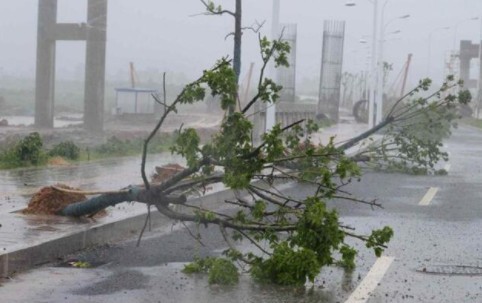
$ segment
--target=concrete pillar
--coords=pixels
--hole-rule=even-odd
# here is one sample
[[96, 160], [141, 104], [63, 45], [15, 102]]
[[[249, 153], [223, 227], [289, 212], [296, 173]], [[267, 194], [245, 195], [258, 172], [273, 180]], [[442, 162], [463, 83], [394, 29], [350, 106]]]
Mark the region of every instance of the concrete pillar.
[[35, 125], [39, 127], [53, 128], [55, 80], [55, 53], [56, 45], [55, 38], [52, 34], [52, 30], [56, 24], [57, 14], [57, 0], [39, 0], [37, 48], [36, 84], [35, 99]]
[[[476, 104], [476, 118], [479, 118], [479, 114], [481, 109], [482, 103], [482, 39], [479, 43], [479, 77], [477, 80], [477, 94], [476, 99], [477, 97]], [[481, 30], [481, 36], [482, 34], [482, 28]]]
[[471, 42], [466, 40], [462, 40], [460, 43], [460, 79], [464, 81], [467, 85], [470, 78], [470, 62], [472, 58], [471, 54], [469, 53], [471, 48], [472, 48], [472, 44]]
[[79, 24], [57, 23], [57, 0], [39, 0], [37, 50], [36, 90], [35, 111], [35, 125], [39, 127], [52, 128], [54, 115], [55, 75], [55, 49], [57, 40], [86, 41], [86, 62], [84, 104], [84, 129], [93, 132], [103, 132], [103, 126], [105, 81], [106, 42], [107, 14], [107, 0], [88, 0], [87, 23]]
[[104, 103], [105, 81], [106, 40], [107, 16], [107, 0], [89, 0], [88, 4], [87, 25], [86, 56], [85, 85], [84, 118], [84, 128], [89, 131], [94, 132], [103, 132]]

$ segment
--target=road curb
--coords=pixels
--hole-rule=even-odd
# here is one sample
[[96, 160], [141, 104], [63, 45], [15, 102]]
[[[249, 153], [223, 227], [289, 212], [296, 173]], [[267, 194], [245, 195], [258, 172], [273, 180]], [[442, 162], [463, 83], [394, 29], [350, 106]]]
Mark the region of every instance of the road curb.
[[[147, 210], [144, 212], [130, 217], [108, 222], [101, 223], [96, 225], [85, 226], [79, 225], [79, 230], [70, 231], [59, 235], [58, 237], [50, 237], [44, 241], [40, 240], [35, 243], [31, 246], [15, 249], [5, 252], [0, 252], [0, 275], [3, 277], [8, 277], [16, 273], [30, 269], [43, 264], [55, 261], [64, 256], [93, 246], [116, 242], [129, 237], [135, 234], [139, 234], [146, 219]], [[197, 198], [193, 198], [191, 201], [201, 199], [203, 203], [215, 208], [221, 207], [225, 200], [234, 196], [233, 190], [225, 189], [214, 193]], [[156, 211], [152, 211], [151, 216], [151, 228], [159, 228], [171, 225], [174, 221]]]

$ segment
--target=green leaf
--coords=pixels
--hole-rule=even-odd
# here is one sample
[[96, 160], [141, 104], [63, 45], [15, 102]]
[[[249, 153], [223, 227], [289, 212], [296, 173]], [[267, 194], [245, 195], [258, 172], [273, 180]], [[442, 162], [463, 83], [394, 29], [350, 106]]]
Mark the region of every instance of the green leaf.
[[186, 158], [189, 167], [194, 167], [197, 165], [200, 158], [200, 151], [199, 147], [200, 143], [200, 139], [198, 135], [196, 130], [192, 128], [189, 128], [182, 131], [178, 136], [173, 147], [171, 147], [171, 151], [182, 156]]

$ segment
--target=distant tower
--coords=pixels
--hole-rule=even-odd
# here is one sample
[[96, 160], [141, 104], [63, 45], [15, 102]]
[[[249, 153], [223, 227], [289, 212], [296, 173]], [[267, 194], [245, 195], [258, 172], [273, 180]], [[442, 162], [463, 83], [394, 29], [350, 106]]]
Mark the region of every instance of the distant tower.
[[470, 68], [472, 59], [479, 58], [480, 54], [479, 53], [479, 44], [474, 44], [468, 40], [461, 40], [460, 43], [459, 64], [460, 66], [459, 70], [460, 74], [460, 80], [464, 80], [464, 87], [468, 89], [477, 88], [477, 79], [470, 79]]
[[87, 22], [79, 24], [63, 23], [57, 23], [57, 16], [58, 0], [39, 0], [38, 19], [37, 54], [35, 110], [35, 125], [39, 127], [52, 128], [53, 124], [54, 113], [56, 41], [66, 40], [75, 41], [86, 41], [86, 55], [84, 101], [84, 129], [93, 132], [103, 132], [103, 126], [105, 75], [106, 47], [107, 12], [107, 0], [88, 0]]
[[297, 24], [280, 24], [279, 29], [279, 37], [284, 41], [288, 43], [290, 47], [290, 52], [288, 58], [289, 67], [278, 67], [276, 71], [277, 71], [277, 84], [283, 86], [283, 88], [280, 93], [279, 101], [284, 102], [294, 102], [295, 100], [296, 69], [296, 55], [297, 33]]
[[324, 21], [322, 58], [321, 63], [320, 84], [319, 93], [318, 114], [326, 116], [334, 121], [338, 122], [339, 116], [340, 92], [341, 87], [342, 69], [344, 48], [345, 30], [345, 21]]

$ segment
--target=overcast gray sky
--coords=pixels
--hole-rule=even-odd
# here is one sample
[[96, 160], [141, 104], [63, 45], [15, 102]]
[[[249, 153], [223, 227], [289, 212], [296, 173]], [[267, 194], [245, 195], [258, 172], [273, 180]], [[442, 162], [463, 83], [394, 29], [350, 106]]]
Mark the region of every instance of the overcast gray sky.
[[[203, 16], [191, 16], [203, 11], [203, 7], [198, 0], [109, 0], [108, 28], [107, 73], [111, 76], [127, 71], [129, 61], [135, 62], [137, 70], [154, 69], [152, 70], [183, 72], [193, 78], [220, 57], [232, 54], [232, 39], [224, 39], [232, 27], [231, 17]], [[467, 19], [482, 16], [482, 0], [388, 0], [385, 11], [385, 21], [390, 20], [404, 14], [411, 14], [410, 19], [392, 21], [386, 32], [401, 30], [399, 34], [388, 37], [385, 46], [385, 60], [394, 64], [394, 74], [398, 74], [409, 52], [414, 54], [410, 79], [412, 83], [427, 75], [428, 38], [433, 29], [450, 26], [448, 30], [433, 32], [430, 76], [439, 81], [442, 77], [444, 57], [453, 47], [454, 40], [467, 39], [476, 41], [480, 38], [481, 22]], [[369, 0], [355, 0], [357, 6], [345, 7], [345, 0], [281, 0], [281, 22], [298, 23], [297, 80], [319, 76], [323, 19], [346, 20], [345, 70], [354, 72], [366, 68], [369, 44], [359, 44], [361, 38], [369, 40], [372, 30], [373, 6]], [[0, 0], [0, 68], [4, 73], [34, 78], [35, 72], [36, 33], [38, 0]], [[79, 73], [84, 60], [84, 44], [80, 42], [60, 42], [58, 46], [58, 70], [64, 75]], [[256, 20], [267, 20], [263, 32], [269, 36], [272, 0], [243, 0], [244, 25], [249, 25]], [[59, 22], [84, 22], [86, 17], [86, 0], [59, 0]], [[248, 32], [244, 36], [243, 62], [245, 72], [251, 61], [260, 63], [255, 35]], [[221, 0], [217, 2], [228, 8], [233, 6], [234, 0]]]

